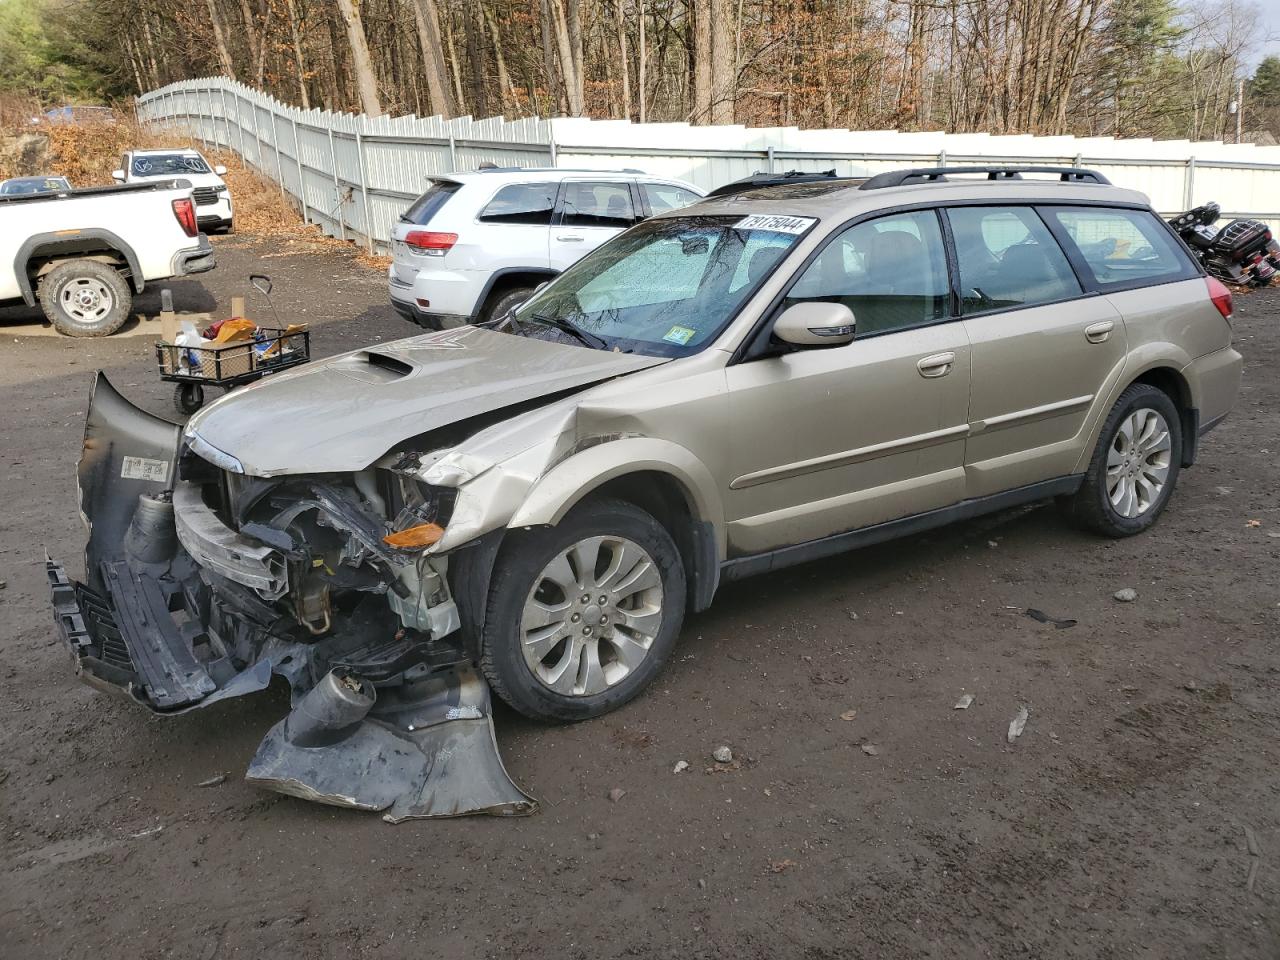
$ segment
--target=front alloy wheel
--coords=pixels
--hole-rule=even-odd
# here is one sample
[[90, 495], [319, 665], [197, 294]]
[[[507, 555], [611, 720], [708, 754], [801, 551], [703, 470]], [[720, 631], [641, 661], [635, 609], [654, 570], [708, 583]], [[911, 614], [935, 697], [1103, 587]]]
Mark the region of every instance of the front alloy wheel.
[[490, 684], [502, 699], [529, 717], [553, 720], [575, 720], [600, 715], [629, 701], [654, 678], [670, 654], [682, 624], [686, 594], [685, 570], [671, 534], [650, 514], [628, 502], [601, 498], [577, 506], [556, 526], [508, 534], [492, 578], [481, 640], [481, 666]]
[[621, 537], [594, 536], [580, 540], [553, 558], [538, 575], [526, 601], [521, 624], [523, 657], [530, 671], [547, 688], [560, 695], [580, 697], [598, 694], [614, 686], [641, 666], [661, 628], [663, 617], [663, 589], [657, 563], [640, 545]]

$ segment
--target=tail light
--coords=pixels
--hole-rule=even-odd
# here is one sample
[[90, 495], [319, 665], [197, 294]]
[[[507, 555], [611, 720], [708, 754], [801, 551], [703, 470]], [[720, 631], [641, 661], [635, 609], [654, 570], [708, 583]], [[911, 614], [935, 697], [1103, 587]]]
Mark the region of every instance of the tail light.
[[458, 235], [454, 233], [415, 230], [408, 233], [404, 241], [418, 255], [442, 256], [455, 245], [458, 239]]
[[1206, 282], [1212, 303], [1224, 319], [1230, 320], [1233, 313], [1233, 300], [1231, 292], [1217, 279], [1213, 277], [1207, 277]]
[[195, 237], [199, 233], [194, 204], [190, 197], [174, 200], [172, 204], [174, 215], [188, 237]]

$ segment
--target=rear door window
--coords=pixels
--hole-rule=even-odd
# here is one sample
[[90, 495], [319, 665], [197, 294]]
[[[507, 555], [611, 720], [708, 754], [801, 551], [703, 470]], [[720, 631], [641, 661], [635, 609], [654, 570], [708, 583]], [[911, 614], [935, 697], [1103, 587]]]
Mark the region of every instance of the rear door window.
[[1187, 278], [1197, 274], [1186, 253], [1178, 249], [1168, 231], [1150, 211], [1096, 207], [1072, 208], [1043, 208], [1043, 212], [1061, 227], [1067, 243], [1072, 246], [1098, 286], [1103, 289], [1156, 284]]
[[630, 187], [628, 183], [592, 182], [572, 182], [566, 182], [563, 204], [562, 225], [574, 227], [600, 227], [620, 229], [631, 226], [636, 220]]
[[651, 183], [641, 183], [640, 185], [652, 215], [686, 206], [700, 199], [697, 194], [687, 189], [673, 184]]
[[400, 221], [420, 226], [426, 226], [433, 217], [456, 192], [460, 188], [460, 184], [454, 181], [439, 180], [432, 182], [431, 186], [400, 216]]
[[962, 313], [966, 315], [1053, 302], [1079, 296], [1083, 292], [1066, 256], [1036, 211], [1030, 207], [966, 207], [949, 207], [947, 214], [954, 238], [962, 300]]
[[481, 212], [478, 219], [482, 222], [549, 226], [555, 203], [556, 183], [532, 183], [528, 184], [511, 184], [501, 188]]

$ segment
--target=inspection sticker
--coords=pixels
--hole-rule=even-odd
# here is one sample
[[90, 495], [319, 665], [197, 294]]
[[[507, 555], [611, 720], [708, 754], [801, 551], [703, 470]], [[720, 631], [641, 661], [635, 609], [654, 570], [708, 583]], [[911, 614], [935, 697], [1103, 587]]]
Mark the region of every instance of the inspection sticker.
[[128, 479], [161, 482], [167, 482], [169, 474], [169, 462], [162, 460], [131, 456], [125, 456], [122, 463], [121, 478]]
[[687, 345], [696, 334], [695, 330], [685, 327], [676, 325], [670, 328], [666, 334], [662, 337], [662, 340], [680, 345]]
[[775, 215], [751, 215], [743, 218], [734, 225], [734, 229], [741, 230], [764, 230], [796, 235], [804, 233], [812, 224], [816, 222], [816, 218], [806, 217]]

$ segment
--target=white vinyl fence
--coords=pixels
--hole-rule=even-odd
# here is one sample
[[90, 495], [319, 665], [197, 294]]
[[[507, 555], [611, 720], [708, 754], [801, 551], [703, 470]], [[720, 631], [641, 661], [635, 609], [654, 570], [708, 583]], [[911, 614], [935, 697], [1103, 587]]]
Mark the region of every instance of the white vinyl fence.
[[176, 82], [137, 99], [138, 118], [148, 124], [173, 126], [206, 143], [229, 149], [273, 180], [310, 221], [332, 235], [356, 241], [372, 251], [385, 251], [392, 223], [437, 174], [475, 169], [479, 165], [608, 169], [630, 168], [689, 181], [705, 190], [759, 171], [834, 170], [846, 176], [866, 175], [904, 167], [985, 164], [1044, 164], [1088, 167], [1102, 172], [1114, 183], [1146, 192], [1156, 209], [1167, 216], [1212, 199], [1220, 204], [1225, 216], [1254, 216], [1280, 229], [1280, 148], [1207, 142], [884, 131], [810, 130], [656, 123], [570, 118], [543, 119], [377, 117], [295, 108], [225, 77]]

